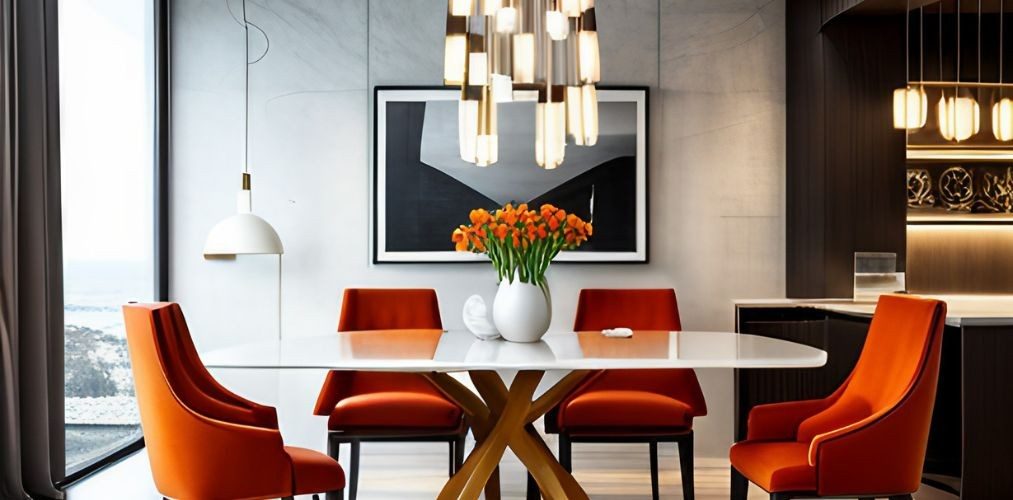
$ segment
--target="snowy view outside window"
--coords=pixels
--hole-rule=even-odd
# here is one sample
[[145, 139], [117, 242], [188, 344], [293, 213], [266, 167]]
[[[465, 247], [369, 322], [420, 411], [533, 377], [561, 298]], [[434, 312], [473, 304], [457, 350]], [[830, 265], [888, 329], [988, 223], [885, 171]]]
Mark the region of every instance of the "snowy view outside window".
[[153, 14], [151, 2], [139, 0], [60, 0], [59, 5], [61, 132], [65, 324], [66, 469], [69, 474], [140, 438], [140, 427], [120, 306], [129, 301], [152, 301], [154, 293], [153, 206]]

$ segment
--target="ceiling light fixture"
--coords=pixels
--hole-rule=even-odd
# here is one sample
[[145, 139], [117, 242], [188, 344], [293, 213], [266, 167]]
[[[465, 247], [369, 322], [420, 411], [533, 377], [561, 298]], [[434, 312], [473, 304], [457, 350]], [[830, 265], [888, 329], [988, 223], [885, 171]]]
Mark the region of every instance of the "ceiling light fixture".
[[997, 140], [1005, 142], [1013, 140], [1013, 100], [1004, 96], [1003, 77], [1003, 63], [1004, 25], [1003, 21], [1004, 15], [1004, 0], [1000, 0], [999, 31], [999, 87], [1000, 99], [992, 105], [992, 127], [994, 136]]
[[896, 89], [893, 95], [893, 120], [894, 128], [911, 130], [920, 128], [925, 125], [927, 116], [927, 97], [924, 87], [921, 83], [924, 79], [923, 71], [924, 67], [924, 43], [923, 34], [924, 22], [921, 7], [919, 9], [921, 24], [920, 34], [922, 43], [920, 45], [920, 74], [919, 85], [912, 85], [910, 79], [910, 0], [907, 0], [905, 38], [906, 67], [905, 76], [907, 82], [905, 87]]
[[462, 87], [458, 115], [460, 157], [479, 166], [490, 166], [498, 161], [497, 106], [514, 100], [514, 91], [532, 91], [537, 93], [536, 116], [535, 161], [538, 166], [548, 169], [556, 168], [564, 161], [567, 135], [571, 135], [574, 145], [592, 146], [598, 142], [598, 104], [595, 85], [600, 79], [600, 63], [594, 0], [448, 0], [444, 71], [444, 84]]
[[[960, 142], [965, 140], [978, 133], [980, 129], [980, 107], [976, 99], [960, 88], [960, 70], [961, 64], [960, 43], [961, 21], [960, 0], [957, 0], [955, 16], [957, 27], [956, 79], [953, 96], [947, 97], [944, 90], [937, 105], [938, 122], [941, 135], [945, 140]], [[979, 56], [980, 54], [980, 29], [979, 31]], [[979, 60], [979, 84], [980, 82], [980, 58]], [[980, 0], [979, 1], [979, 20], [980, 18]]]
[[242, 7], [242, 20], [235, 19], [243, 26], [245, 36], [244, 111], [244, 158], [241, 189], [237, 194], [237, 213], [224, 219], [214, 226], [208, 235], [203, 251], [204, 257], [230, 257], [243, 254], [276, 254], [280, 255], [284, 253], [283, 245], [275, 229], [264, 219], [252, 213], [252, 202], [251, 179], [249, 168], [249, 67], [265, 57], [270, 47], [269, 42], [261, 55], [253, 61], [249, 60], [250, 25], [262, 33], [261, 29], [248, 21], [246, 14], [246, 4], [244, 0]]

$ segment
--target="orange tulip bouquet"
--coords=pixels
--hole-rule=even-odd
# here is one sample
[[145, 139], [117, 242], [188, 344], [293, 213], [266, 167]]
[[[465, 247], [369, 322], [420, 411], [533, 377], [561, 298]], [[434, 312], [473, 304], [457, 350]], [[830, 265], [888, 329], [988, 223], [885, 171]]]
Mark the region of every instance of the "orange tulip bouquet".
[[[500, 287], [495, 301], [493, 314], [496, 327], [507, 340], [536, 342], [547, 330], [550, 317], [549, 296], [545, 274], [550, 264], [560, 251], [576, 249], [593, 234], [593, 225], [574, 215], [547, 203], [536, 210], [530, 210], [527, 204], [509, 204], [492, 212], [482, 209], [470, 211], [470, 225], [460, 225], [451, 235], [457, 251], [486, 254], [497, 271]], [[541, 308], [537, 303], [538, 298], [530, 289], [539, 290], [543, 304]], [[529, 306], [545, 310], [544, 315], [539, 311], [531, 311]]]

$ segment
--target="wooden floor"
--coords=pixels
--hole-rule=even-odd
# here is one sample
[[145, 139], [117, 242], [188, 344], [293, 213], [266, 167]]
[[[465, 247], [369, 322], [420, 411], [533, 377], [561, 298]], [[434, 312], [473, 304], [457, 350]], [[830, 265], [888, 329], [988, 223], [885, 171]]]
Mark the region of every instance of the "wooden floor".
[[[420, 444], [364, 443], [362, 447], [359, 500], [392, 500], [433, 499], [444, 483], [448, 465], [445, 445]], [[647, 445], [615, 444], [573, 444], [574, 474], [593, 500], [650, 500], [650, 484]], [[69, 489], [67, 500], [159, 499], [148, 471], [147, 457], [143, 451]], [[697, 498], [703, 500], [729, 499], [729, 474], [726, 461], [718, 459], [698, 459], [695, 476]], [[662, 499], [682, 499], [676, 444], [664, 444], [660, 446], [661, 494]], [[519, 461], [509, 452], [501, 466], [503, 499], [523, 500], [526, 477]], [[949, 500], [955, 497], [924, 486], [914, 497], [919, 500]], [[767, 499], [766, 495], [754, 486], [749, 499]], [[347, 455], [342, 455], [341, 463], [348, 464]]]
[[[434, 475], [434, 466], [447, 467], [447, 457], [437, 445], [409, 445], [414, 449], [409, 451], [405, 445], [379, 443], [362, 445], [359, 498], [363, 500], [432, 499], [442, 486], [446, 476]], [[647, 444], [573, 444], [573, 467], [575, 476], [593, 500], [650, 500], [651, 496]], [[725, 460], [713, 459], [698, 459], [695, 470], [696, 498], [703, 500], [727, 500], [729, 496], [729, 469]], [[659, 459], [662, 499], [682, 499], [681, 480], [676, 444], [660, 444]], [[501, 479], [503, 498], [514, 500], [525, 498], [526, 477], [521, 464], [511, 453], [501, 463]], [[915, 497], [919, 500], [949, 500], [957, 497], [924, 486]], [[749, 499], [767, 499], [768, 495], [753, 485]], [[348, 463], [343, 455], [341, 463]]]

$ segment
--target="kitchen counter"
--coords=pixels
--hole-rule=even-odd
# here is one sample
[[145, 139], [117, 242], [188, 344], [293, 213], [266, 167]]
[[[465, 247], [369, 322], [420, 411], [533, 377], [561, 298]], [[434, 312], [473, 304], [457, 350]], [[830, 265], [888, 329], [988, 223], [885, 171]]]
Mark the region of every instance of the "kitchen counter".
[[[947, 317], [946, 324], [950, 326], [964, 326], [1013, 325], [1013, 295], [921, 295], [947, 302]], [[781, 299], [746, 299], [733, 301], [737, 307], [782, 308], [808, 308], [859, 316], [872, 316], [876, 303], [866, 302], [856, 302], [850, 299]]]

